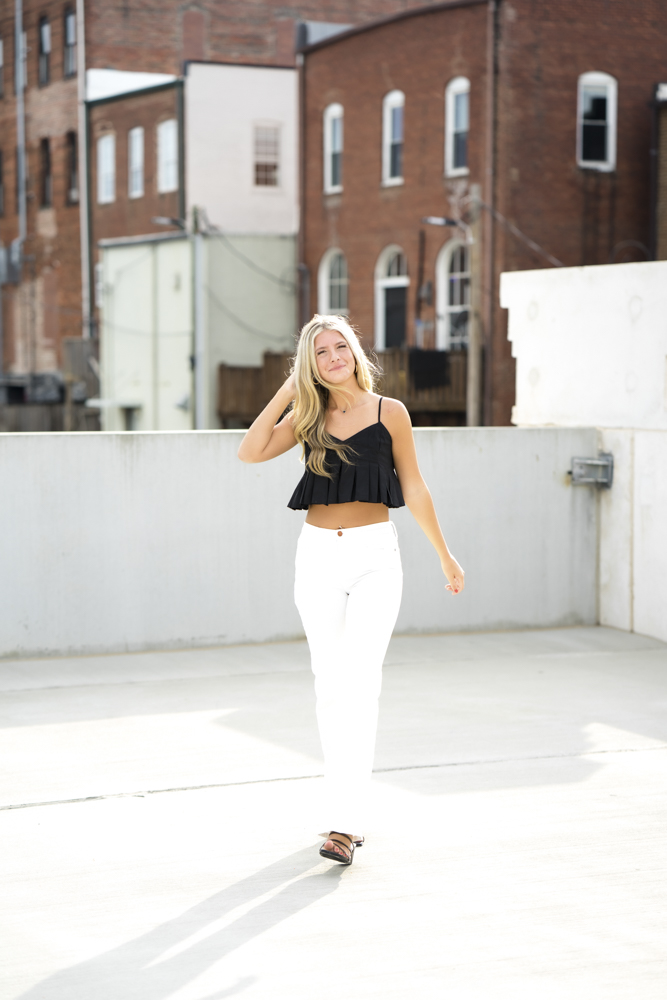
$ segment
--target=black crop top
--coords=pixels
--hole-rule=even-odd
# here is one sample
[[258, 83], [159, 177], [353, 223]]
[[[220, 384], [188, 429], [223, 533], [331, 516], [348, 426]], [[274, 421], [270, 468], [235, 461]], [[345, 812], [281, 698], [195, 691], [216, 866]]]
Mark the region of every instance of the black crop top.
[[[399, 481], [394, 468], [391, 435], [380, 419], [382, 398], [380, 399], [377, 422], [364, 428], [344, 441], [334, 438], [342, 443], [350, 443], [355, 453], [349, 455], [350, 463], [344, 462], [333, 449], [326, 449], [326, 464], [332, 475], [332, 479], [316, 474], [307, 468], [288, 504], [289, 509], [305, 510], [312, 504], [330, 505], [357, 501], [372, 503], [382, 503], [391, 509], [405, 506]], [[306, 446], [306, 461], [311, 450]]]

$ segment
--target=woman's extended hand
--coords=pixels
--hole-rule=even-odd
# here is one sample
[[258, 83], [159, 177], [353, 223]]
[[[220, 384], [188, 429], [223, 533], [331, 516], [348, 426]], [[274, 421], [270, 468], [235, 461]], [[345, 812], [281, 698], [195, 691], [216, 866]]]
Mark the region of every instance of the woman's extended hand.
[[441, 561], [441, 565], [448, 582], [446, 590], [453, 594], [457, 594], [463, 591], [465, 585], [464, 581], [465, 573], [455, 559], [451, 556]]

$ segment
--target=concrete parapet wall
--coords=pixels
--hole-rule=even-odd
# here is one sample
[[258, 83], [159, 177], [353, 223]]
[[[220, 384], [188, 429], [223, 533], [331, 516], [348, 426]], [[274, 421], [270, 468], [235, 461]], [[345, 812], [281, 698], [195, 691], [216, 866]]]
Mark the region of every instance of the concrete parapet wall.
[[[301, 472], [296, 450], [269, 464], [245, 466], [235, 457], [242, 431], [178, 433], [0, 435], [0, 542], [1, 581], [0, 656], [22, 656], [197, 646], [280, 639], [302, 635], [292, 596], [294, 547], [304, 516], [285, 507]], [[462, 598], [447, 596], [437, 557], [406, 509], [392, 512], [399, 531], [405, 570], [405, 593], [397, 630], [418, 632], [551, 626], [596, 622], [596, 497], [591, 489], [569, 487], [567, 473], [572, 455], [595, 454], [598, 440], [594, 429], [467, 429], [423, 428], [415, 432], [421, 464], [451, 546], [468, 573], [468, 586]]]
[[667, 431], [624, 429], [605, 429], [600, 431], [600, 447], [614, 455], [614, 483], [611, 491], [603, 491], [600, 497], [600, 623], [650, 636], [667, 642]]

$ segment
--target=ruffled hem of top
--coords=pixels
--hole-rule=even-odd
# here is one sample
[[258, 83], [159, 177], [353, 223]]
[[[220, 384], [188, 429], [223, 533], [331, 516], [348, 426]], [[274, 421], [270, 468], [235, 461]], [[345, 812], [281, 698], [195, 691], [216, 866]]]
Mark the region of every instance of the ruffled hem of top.
[[360, 461], [354, 464], [342, 463], [340, 474], [332, 479], [314, 474], [309, 469], [305, 472], [288, 504], [289, 508], [297, 510], [306, 509], [312, 504], [328, 505], [352, 502], [382, 503], [391, 508], [406, 506], [398, 479], [394, 471], [389, 473], [376, 463]]

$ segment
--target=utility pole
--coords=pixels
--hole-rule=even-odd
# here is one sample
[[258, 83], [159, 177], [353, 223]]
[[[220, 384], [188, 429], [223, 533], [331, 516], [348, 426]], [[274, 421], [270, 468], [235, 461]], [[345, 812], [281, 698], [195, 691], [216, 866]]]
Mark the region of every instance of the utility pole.
[[481, 237], [481, 192], [479, 184], [472, 184], [470, 191], [470, 219], [472, 238], [470, 249], [471, 299], [468, 332], [466, 405], [466, 421], [468, 426], [479, 426], [481, 422], [482, 348], [482, 282], [481, 278], [482, 264]]

